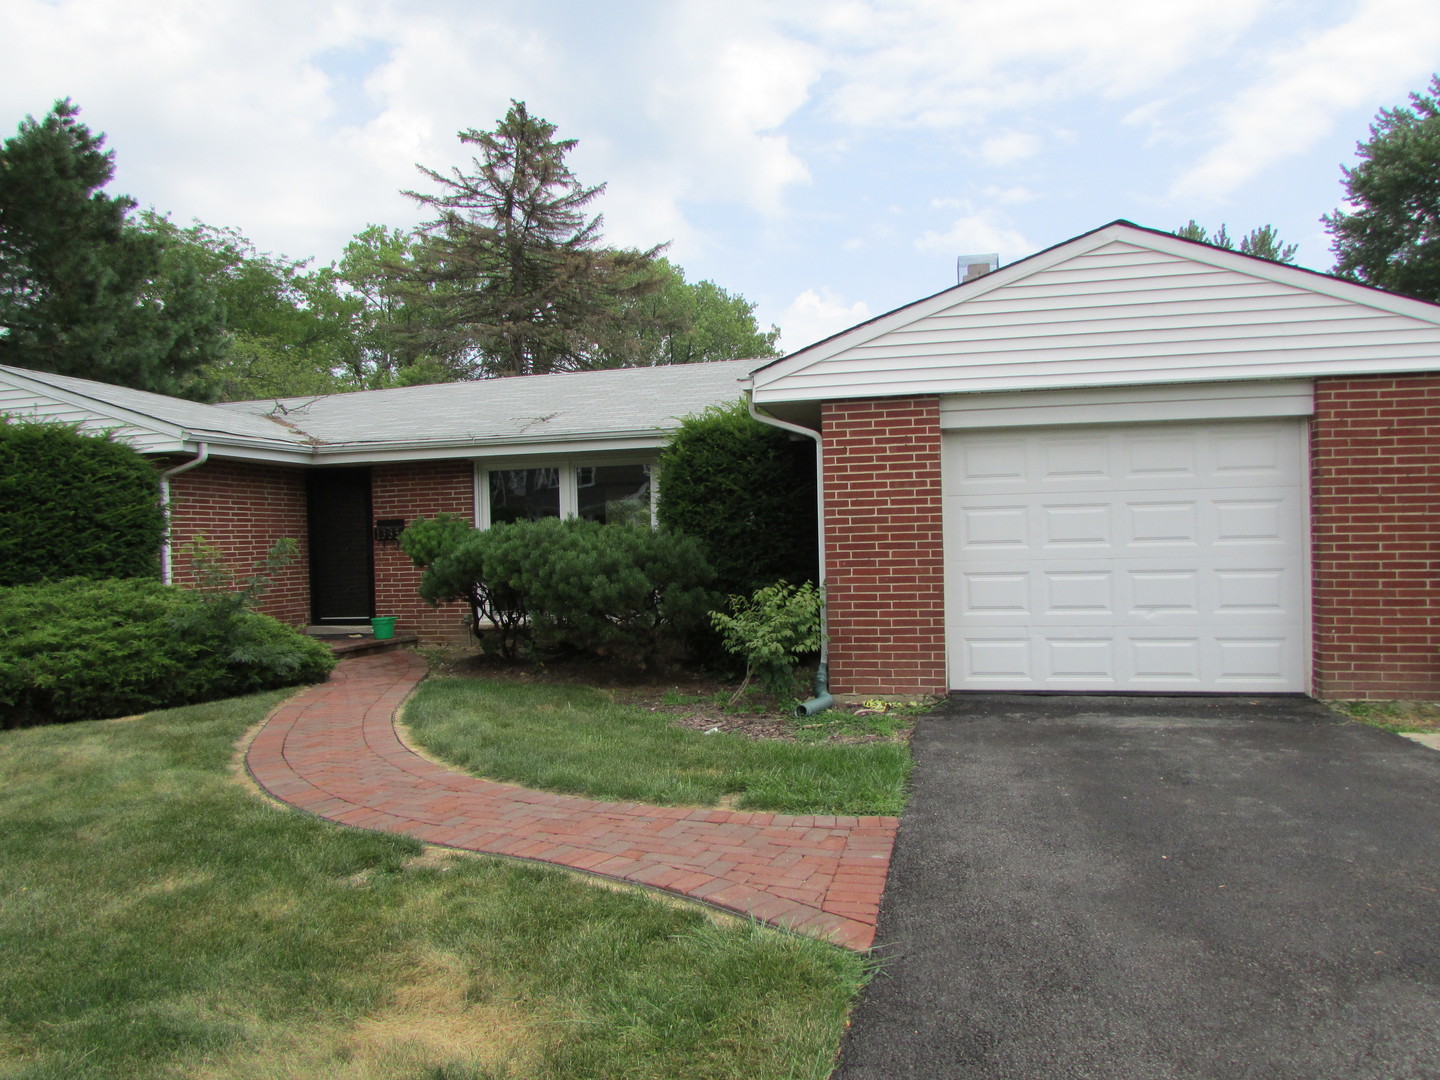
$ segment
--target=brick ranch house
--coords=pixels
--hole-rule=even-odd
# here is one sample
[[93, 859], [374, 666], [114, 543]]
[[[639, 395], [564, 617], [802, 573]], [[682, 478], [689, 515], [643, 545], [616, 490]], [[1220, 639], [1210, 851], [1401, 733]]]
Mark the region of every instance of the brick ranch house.
[[298, 540], [300, 556], [277, 575], [260, 606], [271, 614], [298, 627], [364, 624], [375, 614], [398, 616], [398, 630], [432, 642], [465, 639], [468, 610], [462, 603], [433, 608], [417, 595], [420, 574], [395, 540], [406, 522], [446, 512], [470, 518], [481, 527], [526, 516], [578, 515], [603, 521], [653, 521], [653, 468], [668, 433], [683, 416], [738, 399], [752, 360], [433, 385], [316, 397], [208, 405], [64, 376], [0, 366], [0, 414], [78, 424], [86, 430], [109, 430], [158, 462], [170, 525], [162, 569], [166, 581], [193, 582], [191, 543], [200, 538], [217, 550], [232, 573], [248, 574], [282, 536]]
[[302, 554], [266, 600], [271, 613], [296, 624], [350, 621], [379, 612], [433, 641], [461, 631], [460, 607], [431, 609], [416, 596], [417, 573], [388, 535], [394, 523], [450, 510], [483, 525], [537, 512], [643, 519], [654, 491], [649, 470], [674, 419], [747, 391], [760, 414], [820, 443], [832, 691], [839, 693], [942, 693], [953, 690], [1306, 693], [1322, 697], [1440, 698], [1440, 621], [1433, 609], [1440, 561], [1440, 307], [1122, 223], [1118, 221], [766, 364], [744, 361], [433, 386], [294, 400], [208, 406], [57, 376], [0, 368], [0, 411], [113, 428], [167, 468], [174, 551], [202, 531], [237, 568], [251, 565], [281, 535], [301, 539]]

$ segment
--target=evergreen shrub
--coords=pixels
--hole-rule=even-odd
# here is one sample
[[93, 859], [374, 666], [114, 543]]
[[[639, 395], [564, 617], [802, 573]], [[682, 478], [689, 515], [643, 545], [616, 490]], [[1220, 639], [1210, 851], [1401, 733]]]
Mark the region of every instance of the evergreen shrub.
[[4, 727], [110, 717], [323, 680], [336, 663], [327, 646], [275, 620], [232, 602], [144, 579], [72, 579], [0, 589], [0, 711]]
[[106, 435], [87, 435], [69, 425], [23, 421], [0, 416], [0, 547], [0, 587], [67, 578], [158, 577], [158, 557], [165, 525], [158, 494], [158, 478], [154, 467], [131, 448]]
[[421, 596], [434, 605], [458, 599], [469, 602], [481, 642], [488, 633], [503, 654], [512, 657], [528, 644], [543, 649], [572, 648], [643, 666], [673, 660], [682, 652], [690, 634], [704, 626], [715, 597], [708, 587], [714, 575], [697, 540], [662, 529], [554, 518], [497, 525], [487, 530], [457, 530], [455, 520], [429, 519], [416, 522], [401, 536], [402, 549], [427, 570], [420, 585]]
[[777, 581], [808, 582], [818, 578], [815, 452], [813, 440], [794, 438], [786, 431], [755, 421], [741, 401], [684, 418], [661, 454], [658, 513], [661, 525], [701, 540], [716, 573], [715, 585], [724, 595], [748, 595]]

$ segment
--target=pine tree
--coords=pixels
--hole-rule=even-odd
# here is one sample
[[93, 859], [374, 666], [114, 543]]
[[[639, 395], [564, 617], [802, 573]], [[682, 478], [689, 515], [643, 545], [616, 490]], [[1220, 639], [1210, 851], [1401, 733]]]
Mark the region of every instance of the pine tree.
[[223, 321], [204, 282], [187, 267], [164, 273], [162, 242], [130, 222], [135, 203], [129, 196], [110, 196], [101, 191], [114, 176], [113, 153], [103, 149], [105, 136], [92, 134], [77, 118], [79, 109], [68, 100], [58, 102], [41, 122], [28, 117], [0, 148], [0, 363], [89, 378], [168, 393], [197, 392], [193, 373], [224, 346]]
[[[1292, 265], [1299, 246], [1292, 244], [1283, 244], [1273, 226], [1268, 224], [1252, 230], [1240, 240], [1238, 247], [1240, 253]], [[1227, 250], [1238, 250], [1235, 242], [1228, 234], [1225, 223], [1211, 235], [1192, 218], [1185, 226], [1172, 232], [1178, 237], [1209, 244]]]
[[1331, 236], [1337, 275], [1420, 299], [1440, 303], [1440, 77], [1433, 77], [1427, 94], [1410, 94], [1411, 108], [1382, 109], [1370, 127], [1369, 141], [1356, 145], [1361, 164], [1343, 170], [1347, 200], [1355, 209], [1350, 212], [1338, 210], [1322, 219]]
[[588, 207], [605, 186], [583, 187], [565, 163], [577, 140], [554, 140], [555, 125], [529, 114], [524, 102], [514, 102], [494, 131], [460, 131], [461, 144], [477, 149], [470, 174], [454, 167], [449, 175], [421, 166], [420, 171], [441, 188], [439, 194], [404, 192], [437, 215], [421, 228], [424, 238], [408, 277], [407, 303], [432, 308], [435, 318], [418, 321], [414, 332], [427, 335], [426, 352], [458, 364], [457, 376], [541, 374], [584, 367], [597, 342], [608, 337], [625, 298], [659, 287], [649, 268], [660, 249], [640, 252], [600, 248], [602, 217], [589, 215]]

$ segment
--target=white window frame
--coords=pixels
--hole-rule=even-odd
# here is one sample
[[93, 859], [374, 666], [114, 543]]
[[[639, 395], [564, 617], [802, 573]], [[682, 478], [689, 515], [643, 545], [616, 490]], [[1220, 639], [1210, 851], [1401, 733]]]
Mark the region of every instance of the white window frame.
[[473, 520], [477, 528], [485, 529], [491, 526], [489, 472], [517, 469], [554, 468], [559, 470], [559, 505], [561, 518], [578, 517], [579, 501], [577, 470], [582, 467], [599, 467], [619, 465], [649, 465], [651, 472], [650, 499], [650, 522], [652, 528], [657, 526], [658, 478], [658, 461], [654, 455], [626, 454], [575, 458], [546, 455], [484, 460], [474, 462], [473, 501]]

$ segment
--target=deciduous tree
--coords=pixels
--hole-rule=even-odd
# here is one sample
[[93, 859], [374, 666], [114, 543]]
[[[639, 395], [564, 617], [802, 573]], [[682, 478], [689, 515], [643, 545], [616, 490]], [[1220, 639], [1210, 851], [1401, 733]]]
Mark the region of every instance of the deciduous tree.
[[614, 336], [601, 344], [591, 367], [646, 366], [777, 356], [778, 327], [761, 332], [754, 316], [755, 304], [708, 280], [688, 283], [682, 268], [661, 257], [645, 272], [658, 274], [659, 287], [633, 297], [622, 303], [623, 318], [616, 322]]

